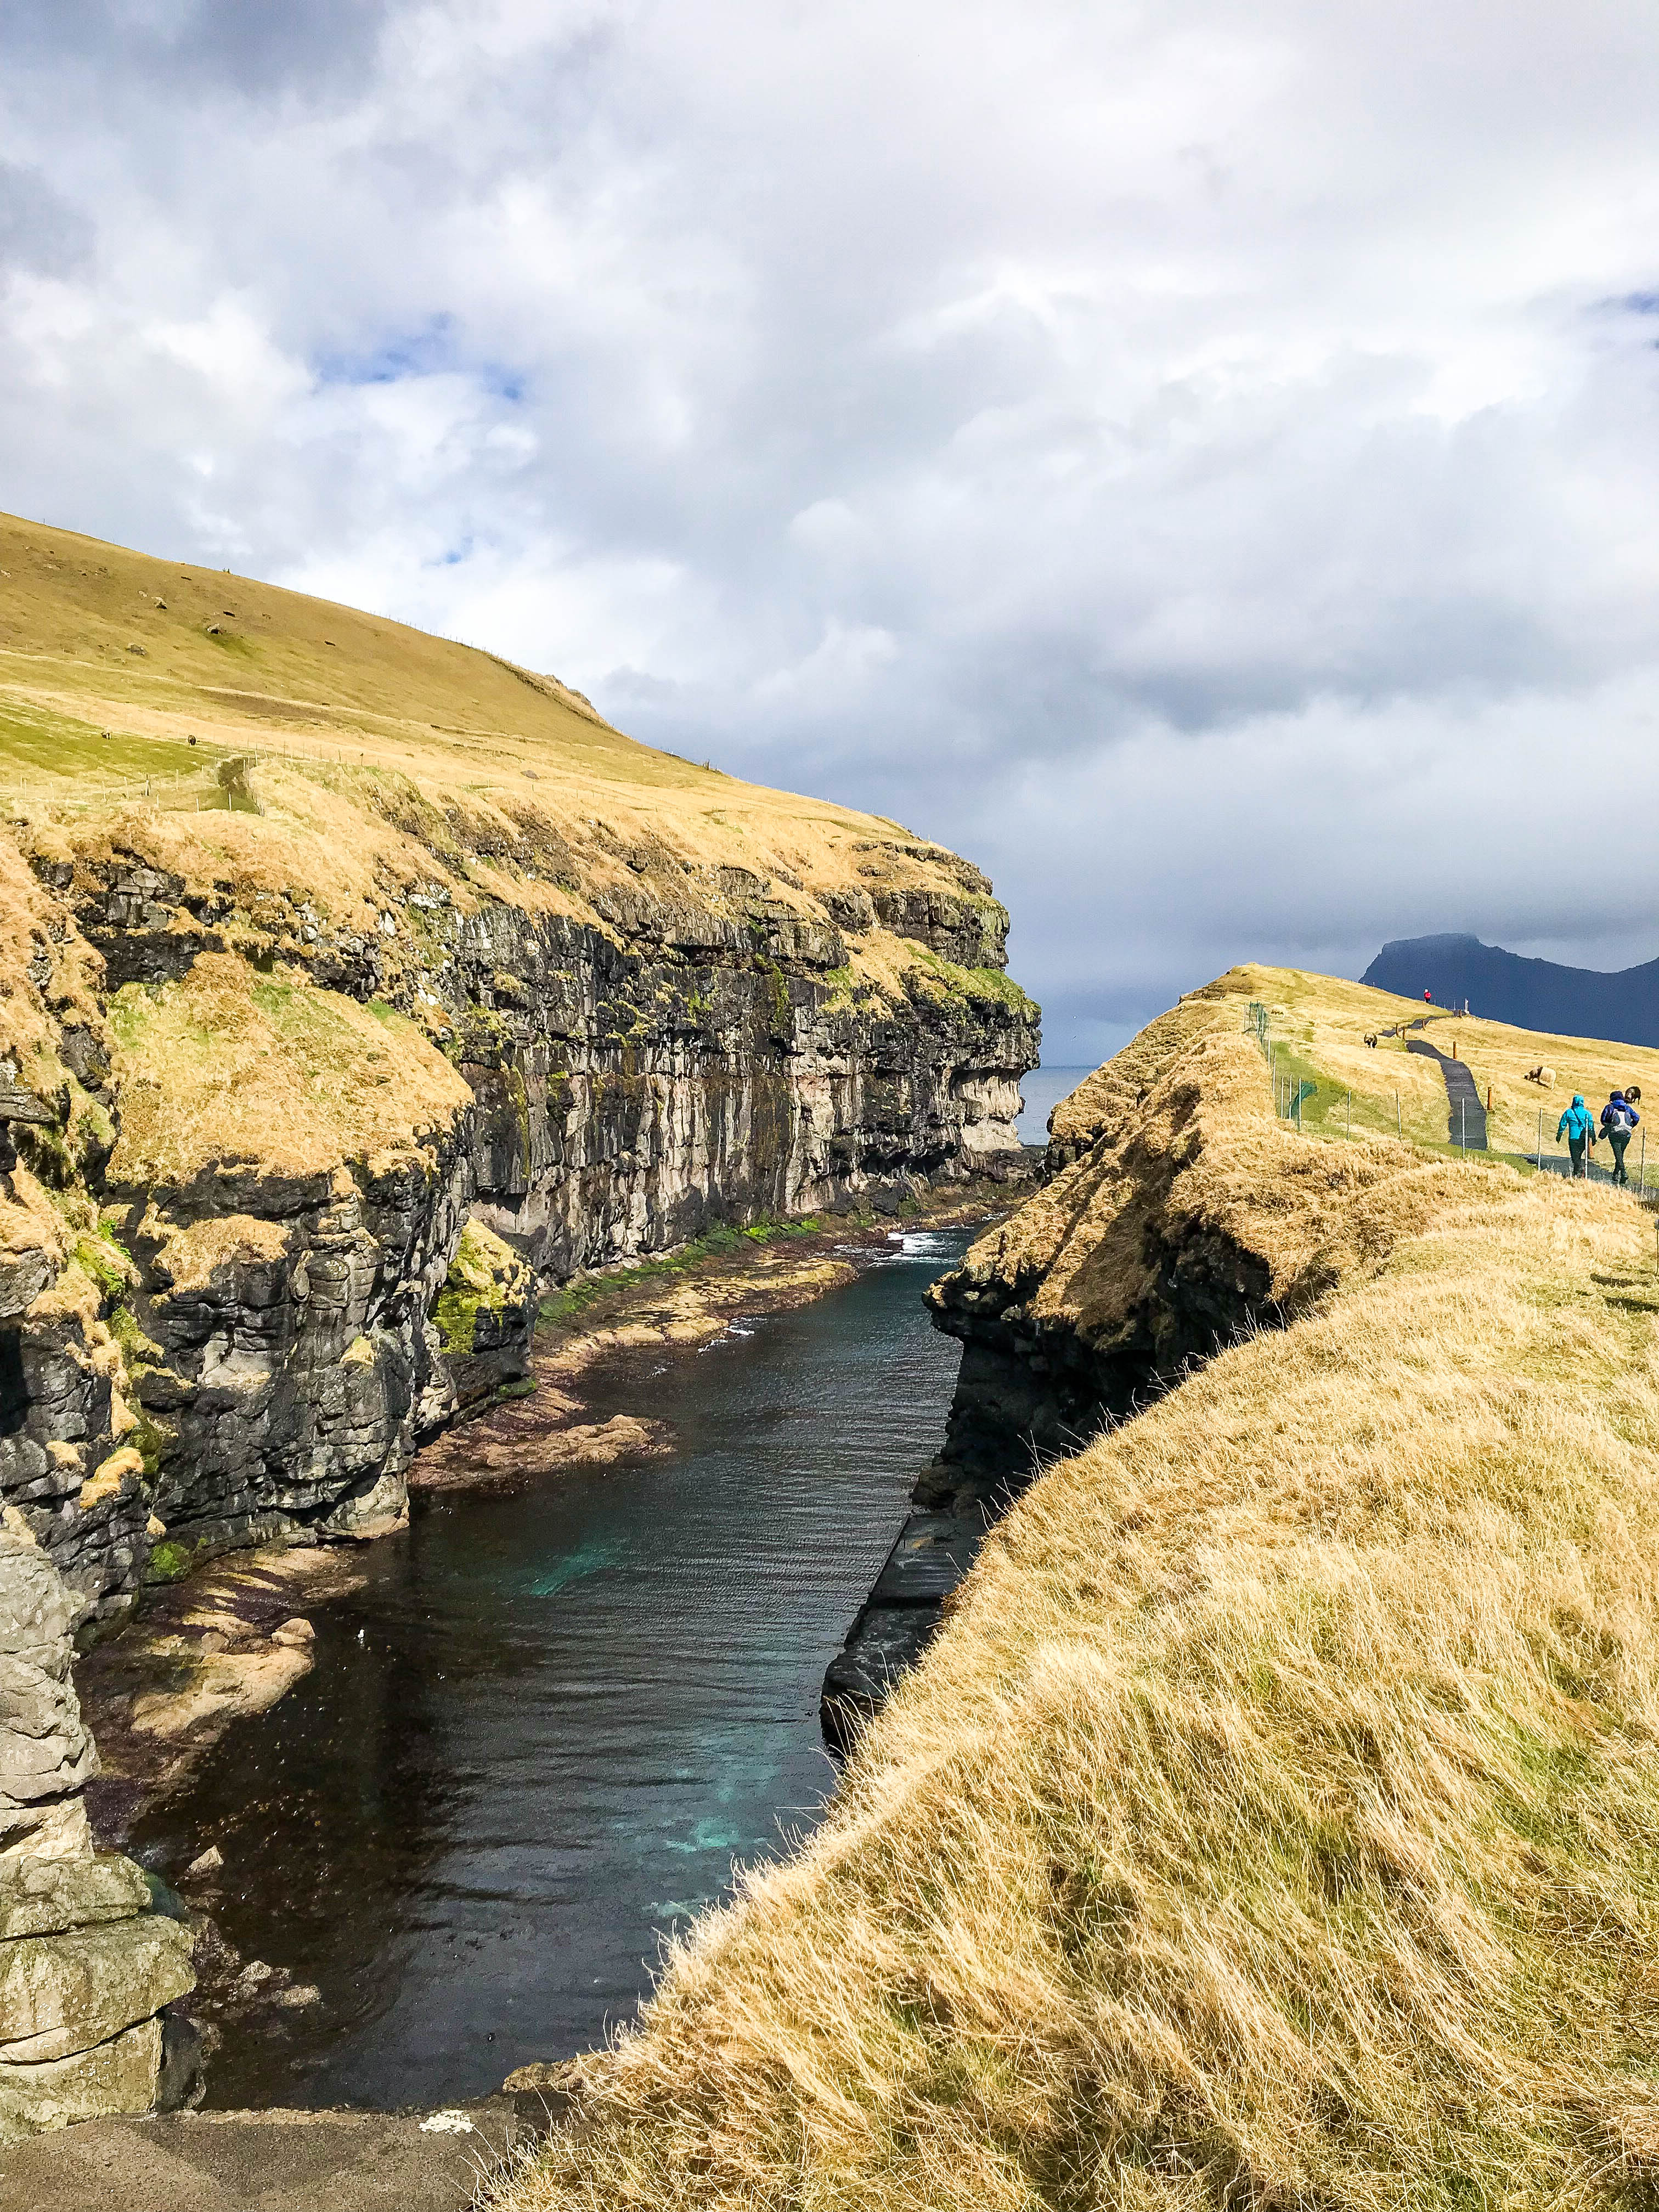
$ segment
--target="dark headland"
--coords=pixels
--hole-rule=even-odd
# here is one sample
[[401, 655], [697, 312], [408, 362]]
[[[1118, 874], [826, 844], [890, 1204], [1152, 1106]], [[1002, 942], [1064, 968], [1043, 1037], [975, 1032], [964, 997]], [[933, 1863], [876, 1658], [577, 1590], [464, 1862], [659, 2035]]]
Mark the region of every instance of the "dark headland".
[[1413, 998], [1431, 990], [1437, 1004], [1461, 1006], [1466, 1000], [1474, 1014], [1546, 1033], [1597, 1036], [1632, 1045], [1659, 1044], [1659, 958], [1613, 973], [1580, 969], [1512, 953], [1468, 933], [1447, 933], [1389, 942], [1360, 979], [1366, 984]]

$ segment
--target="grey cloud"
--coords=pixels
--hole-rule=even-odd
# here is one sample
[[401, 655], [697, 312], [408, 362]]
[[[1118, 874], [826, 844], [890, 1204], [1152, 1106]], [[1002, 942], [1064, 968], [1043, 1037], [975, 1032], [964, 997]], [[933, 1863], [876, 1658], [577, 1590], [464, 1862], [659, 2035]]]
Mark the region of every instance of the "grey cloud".
[[211, 86], [258, 100], [298, 93], [314, 98], [331, 88], [341, 93], [364, 82], [390, 8], [390, 0], [280, 0], [280, 4], [251, 4], [248, 0], [13, 0], [7, 10], [6, 38], [15, 64], [33, 64], [60, 80], [90, 77], [109, 86], [192, 94]]
[[85, 212], [63, 196], [37, 168], [0, 161], [0, 268], [21, 269], [41, 275], [74, 275], [82, 270], [91, 256], [94, 239], [93, 225]]

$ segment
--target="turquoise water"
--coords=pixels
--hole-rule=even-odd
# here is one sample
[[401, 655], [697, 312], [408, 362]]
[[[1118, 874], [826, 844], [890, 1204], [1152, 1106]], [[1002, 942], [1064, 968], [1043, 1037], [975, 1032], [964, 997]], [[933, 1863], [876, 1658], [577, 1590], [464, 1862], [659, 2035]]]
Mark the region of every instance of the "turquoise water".
[[232, 1728], [183, 1795], [149, 1816], [132, 1838], [144, 1862], [173, 1873], [211, 1843], [227, 1861], [217, 1917], [230, 1943], [321, 1990], [319, 2004], [230, 2024], [210, 2072], [209, 2104], [422, 2105], [491, 2090], [515, 2064], [572, 2054], [632, 2014], [668, 1936], [727, 1887], [734, 1867], [774, 1853], [816, 1820], [834, 1778], [818, 1739], [818, 1686], [901, 1522], [915, 1474], [940, 1443], [959, 1350], [930, 1328], [920, 1294], [965, 1248], [965, 1233], [908, 1234], [851, 1284], [796, 1313], [739, 1322], [712, 1345], [663, 1357], [651, 1375], [598, 1393], [599, 1418], [621, 1408], [672, 1423], [679, 1444], [672, 1459], [554, 1474], [507, 1490], [417, 1496], [407, 1533], [366, 1549], [364, 1588], [315, 1610], [316, 1668], [269, 1713]]

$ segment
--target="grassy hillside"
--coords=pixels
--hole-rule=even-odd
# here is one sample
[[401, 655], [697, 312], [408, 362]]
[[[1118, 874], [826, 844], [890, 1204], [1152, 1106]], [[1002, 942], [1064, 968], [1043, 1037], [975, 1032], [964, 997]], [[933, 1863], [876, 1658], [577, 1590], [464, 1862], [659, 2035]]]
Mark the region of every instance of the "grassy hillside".
[[566, 763], [625, 781], [694, 786], [699, 772], [623, 738], [571, 690], [484, 654], [387, 620], [222, 572], [164, 561], [15, 518], [0, 517], [0, 648], [3, 653], [5, 757], [27, 771], [137, 774], [186, 764], [166, 747], [186, 732], [232, 749], [283, 746], [330, 758], [337, 751], [416, 770], [426, 762], [487, 781], [542, 750]]
[[[1648, 1214], [1609, 1191], [1457, 1163], [1356, 1122], [1352, 1141], [1300, 1135], [1273, 1118], [1267, 1070], [1242, 1018], [1256, 997], [1370, 1105], [1393, 1100], [1355, 1031], [1376, 1025], [1378, 994], [1256, 969], [1237, 972], [1153, 1024], [1094, 1085], [1093, 1128], [1107, 1152], [1171, 1164], [1163, 1205], [1263, 1255], [1293, 1322], [1237, 1343], [1141, 1414], [1046, 1474], [993, 1536], [932, 1653], [869, 1731], [821, 1831], [678, 1948], [641, 2031], [582, 2063], [573, 2123], [490, 2200], [512, 2212], [666, 2207], [1095, 2212], [1231, 2207], [1651, 2206], [1659, 2192], [1659, 1285]], [[1113, 1185], [1103, 1156], [1077, 1170], [1069, 1219], [1042, 1227], [1047, 1194], [977, 1249], [1005, 1277], [1062, 1245], [1098, 1192], [1117, 1221], [1143, 1199]], [[1144, 1240], [1103, 1235], [1086, 1295], [1107, 1310]], [[1630, 1066], [1626, 1054], [1585, 1047], [1583, 1066]]]
[[[9, 817], [28, 852], [95, 860], [114, 850], [137, 849], [201, 890], [222, 885], [246, 916], [264, 900], [313, 897], [337, 925], [378, 928], [386, 905], [428, 881], [434, 853], [480, 894], [591, 918], [595, 891], [720, 901], [721, 869], [745, 872], [732, 893], [741, 908], [744, 884], [812, 920], [823, 890], [932, 890], [994, 906], [976, 872], [887, 820], [750, 784], [629, 740], [561, 682], [390, 621], [228, 574], [141, 555], [46, 526], [0, 516], [0, 822]], [[878, 928], [854, 950], [854, 978], [885, 988], [922, 961]]]
[[[1420, 1146], [1450, 1154], [1459, 1148], [1449, 1140], [1446, 1089], [1438, 1065], [1428, 1057], [1408, 1053], [1405, 1036], [1383, 1036], [1382, 1030], [1431, 1016], [1426, 1026], [1410, 1034], [1467, 1061], [1484, 1099], [1490, 1091], [1489, 1146], [1494, 1154], [1518, 1161], [1535, 1147], [1541, 1114], [1546, 1150], [1554, 1150], [1558, 1118], [1577, 1091], [1600, 1107], [1613, 1087], [1635, 1083], [1659, 1106], [1659, 1049], [1517, 1029], [1500, 1023], [1443, 1015], [1437, 1009], [1363, 985], [1302, 971], [1244, 965], [1233, 969], [1200, 996], [1219, 995], [1266, 1005], [1280, 1072], [1316, 1085], [1303, 1109], [1304, 1128], [1334, 1134], [1353, 1131], [1391, 1134], [1398, 1132]], [[1138, 1039], [1054, 1109], [1054, 1133], [1065, 1142], [1086, 1135], [1101, 1110], [1133, 1088], [1140, 1057], [1157, 1044]], [[1528, 1082], [1527, 1072], [1542, 1063], [1554, 1073], [1551, 1088]], [[1379, 1036], [1375, 1049], [1364, 1045], [1367, 1033]]]

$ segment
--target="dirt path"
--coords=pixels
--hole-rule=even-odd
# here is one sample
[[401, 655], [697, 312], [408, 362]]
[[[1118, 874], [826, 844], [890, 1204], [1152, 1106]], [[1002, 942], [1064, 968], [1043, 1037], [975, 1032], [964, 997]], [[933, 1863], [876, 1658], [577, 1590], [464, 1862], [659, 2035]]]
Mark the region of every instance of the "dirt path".
[[151, 2118], [111, 2118], [84, 2123], [0, 2151], [0, 2212], [465, 2212], [479, 2174], [526, 2131], [512, 2098], [498, 2097], [437, 2115], [298, 2112], [181, 2113]]

